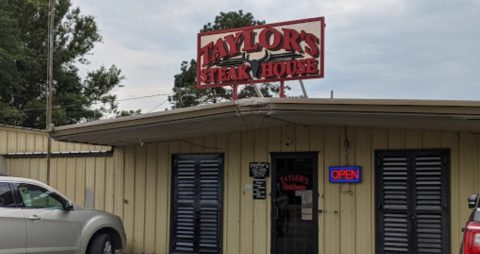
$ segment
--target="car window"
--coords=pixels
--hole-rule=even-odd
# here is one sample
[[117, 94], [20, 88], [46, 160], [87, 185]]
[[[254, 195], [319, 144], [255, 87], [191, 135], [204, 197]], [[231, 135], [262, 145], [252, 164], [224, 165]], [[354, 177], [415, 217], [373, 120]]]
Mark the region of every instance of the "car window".
[[59, 209], [63, 209], [63, 204], [64, 200], [57, 194], [53, 192], [39, 186], [31, 184], [21, 183], [17, 185], [17, 189], [20, 197], [22, 201], [22, 206], [28, 208], [44, 208]]
[[13, 194], [8, 183], [4, 183], [0, 182], [0, 207], [15, 207], [15, 202], [13, 196]]

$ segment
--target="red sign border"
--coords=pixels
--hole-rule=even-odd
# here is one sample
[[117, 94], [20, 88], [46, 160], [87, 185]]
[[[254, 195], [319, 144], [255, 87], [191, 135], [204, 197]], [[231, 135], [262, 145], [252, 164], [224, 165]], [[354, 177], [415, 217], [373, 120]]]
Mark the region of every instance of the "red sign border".
[[[197, 52], [196, 89], [203, 89], [236, 85], [243, 85], [259, 83], [263, 83], [283, 81], [296, 80], [300, 80], [318, 78], [324, 78], [324, 56], [325, 42], [324, 38], [325, 26], [325, 18], [323, 17], [314, 18], [302, 19], [290, 21], [274, 23], [261, 25], [240, 27], [238, 28], [218, 30], [198, 33], [197, 38]], [[235, 83], [224, 84], [220, 83], [204, 85], [200, 85], [200, 52], [200, 40], [201, 36], [239, 31], [245, 29], [257, 29], [267, 27], [279, 26], [311, 22], [315, 21], [320, 21], [321, 24], [320, 29], [321, 38], [320, 45], [320, 59], [321, 63], [320, 67], [320, 71], [318, 75], [312, 75], [304, 77], [275, 78], [259, 80], [253, 80]]]

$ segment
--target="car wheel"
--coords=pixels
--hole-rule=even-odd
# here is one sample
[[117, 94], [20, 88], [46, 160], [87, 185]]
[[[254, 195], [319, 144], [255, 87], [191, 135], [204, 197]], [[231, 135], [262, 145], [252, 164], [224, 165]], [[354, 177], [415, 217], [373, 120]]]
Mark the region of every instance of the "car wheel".
[[115, 251], [113, 247], [111, 237], [107, 234], [100, 234], [96, 236], [95, 237], [91, 243], [88, 254], [114, 254]]

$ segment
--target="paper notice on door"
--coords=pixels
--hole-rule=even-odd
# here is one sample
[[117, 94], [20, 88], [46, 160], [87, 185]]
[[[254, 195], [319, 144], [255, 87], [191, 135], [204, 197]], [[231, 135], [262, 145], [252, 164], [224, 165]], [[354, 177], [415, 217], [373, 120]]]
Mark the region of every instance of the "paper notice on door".
[[302, 191], [302, 195], [301, 196], [302, 200], [302, 204], [301, 215], [302, 220], [312, 220], [312, 214], [313, 202], [312, 191], [310, 190], [304, 190], [306, 191]]

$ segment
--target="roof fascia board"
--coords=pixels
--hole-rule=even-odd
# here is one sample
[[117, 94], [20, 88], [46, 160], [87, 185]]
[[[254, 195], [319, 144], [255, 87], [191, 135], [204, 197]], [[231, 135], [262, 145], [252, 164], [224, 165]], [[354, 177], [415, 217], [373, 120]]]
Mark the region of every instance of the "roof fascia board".
[[186, 121], [186, 122], [207, 117], [224, 115], [238, 112], [236, 105], [231, 104], [229, 105], [222, 105], [222, 107], [209, 108], [200, 110], [190, 110], [182, 112], [176, 112], [165, 114], [150, 115], [142, 117], [118, 119], [113, 119], [113, 121], [98, 121], [87, 124], [69, 125], [55, 128], [51, 134], [53, 137], [66, 136], [74, 134], [78, 134], [98, 131], [116, 129], [121, 129], [146, 125], [159, 124], [163, 123], [167, 124], [171, 122]]
[[29, 128], [30, 127], [16, 126], [0, 124], [0, 129], [7, 130], [23, 132], [28, 133], [41, 134], [46, 135], [47, 131], [41, 129]]
[[473, 118], [480, 117], [480, 101], [465, 101], [413, 100], [380, 100], [358, 99], [309, 99], [287, 98], [250, 98], [236, 101], [187, 108], [115, 119], [104, 120], [87, 123], [58, 127], [50, 134], [56, 138], [99, 131], [133, 128], [144, 125], [156, 125], [164, 123], [176, 123], [184, 121], [185, 124], [192, 121], [201, 121], [211, 117], [220, 117], [232, 114], [265, 114], [270, 115], [282, 112], [330, 112], [382, 114], [390, 114], [394, 116], [398, 114], [409, 115], [421, 115], [425, 114], [441, 116], [445, 116], [452, 115], [462, 117]]
[[272, 104], [299, 104], [332, 105], [366, 105], [389, 106], [418, 106], [441, 107], [469, 107], [480, 108], [480, 101], [471, 101], [449, 100], [418, 100], [408, 99], [410, 100], [402, 99], [329, 99], [313, 98], [315, 99], [307, 98], [271, 98], [253, 99], [243, 99], [243, 101], [247, 102], [250, 100], [254, 100], [254, 101]]
[[389, 113], [393, 115], [398, 114], [407, 114], [420, 115], [424, 114], [443, 115], [453, 115], [457, 116], [468, 115], [474, 117], [480, 117], [480, 107], [464, 107], [438, 106], [434, 107], [428, 106], [416, 106], [406, 105], [402, 106], [370, 105], [337, 105], [339, 104], [331, 105], [325, 104], [321, 105], [317, 104], [301, 104], [303, 105], [295, 104], [296, 105], [288, 104], [277, 104], [273, 103], [268, 106], [269, 110], [276, 111], [290, 111], [294, 112], [298, 111], [321, 112], [344, 112], [359, 113], [366, 112], [374, 114], [379, 113]]

